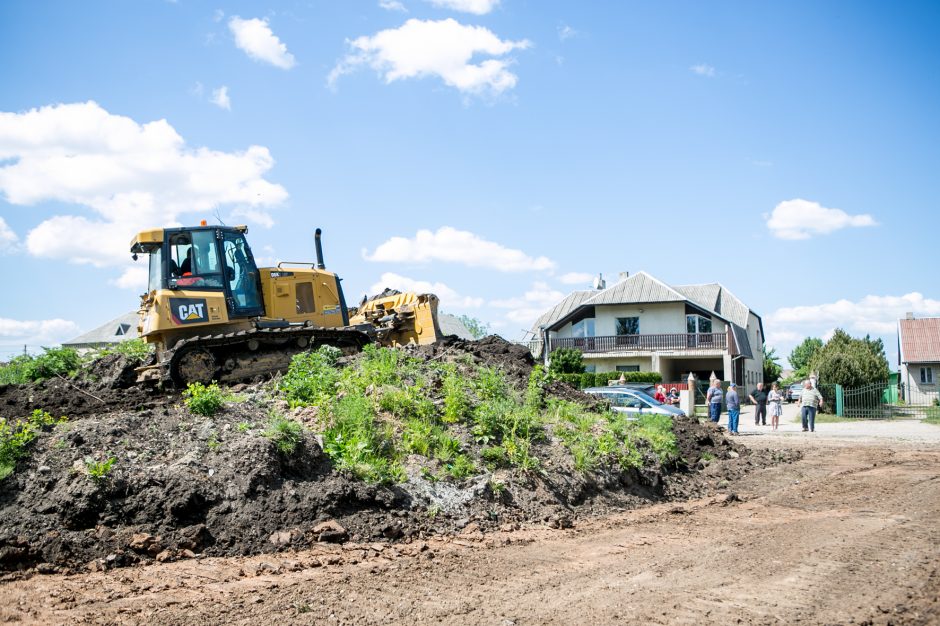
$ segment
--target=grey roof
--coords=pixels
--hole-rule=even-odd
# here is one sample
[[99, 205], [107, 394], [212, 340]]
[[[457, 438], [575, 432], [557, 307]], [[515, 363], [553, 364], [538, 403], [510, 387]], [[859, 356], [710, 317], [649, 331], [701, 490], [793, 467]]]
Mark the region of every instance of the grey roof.
[[138, 337], [137, 328], [139, 316], [137, 310], [125, 314], [108, 322], [97, 328], [61, 344], [67, 347], [92, 347], [117, 343]]
[[438, 321], [440, 329], [444, 335], [455, 335], [464, 340], [472, 340], [474, 337], [460, 319], [453, 315], [445, 313], [439, 313], [438, 317]]
[[746, 329], [733, 322], [730, 325], [739, 354], [747, 358], [752, 359], [754, 358], [750, 343], [748, 337]]
[[719, 283], [700, 285], [687, 285], [674, 287], [676, 291], [682, 294], [690, 301], [718, 314], [729, 321], [743, 327], [747, 327], [750, 309], [726, 288]]
[[614, 285], [598, 293], [583, 304], [590, 305], [597, 305], [631, 303], [644, 303], [682, 301], [687, 299], [684, 295], [646, 273], [641, 271], [620, 281]]
[[538, 318], [532, 326], [532, 333], [536, 338], [540, 337], [540, 328], [544, 326], [550, 326], [567, 315], [587, 300], [599, 293], [595, 290], [580, 290], [573, 292], [564, 298], [564, 299]]

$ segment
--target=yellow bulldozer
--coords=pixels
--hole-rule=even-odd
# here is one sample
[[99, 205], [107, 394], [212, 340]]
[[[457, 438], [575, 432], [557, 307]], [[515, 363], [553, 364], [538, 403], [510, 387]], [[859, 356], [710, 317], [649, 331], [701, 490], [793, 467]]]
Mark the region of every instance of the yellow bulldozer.
[[141, 296], [139, 336], [156, 347], [156, 363], [139, 369], [139, 380], [171, 381], [179, 387], [194, 382], [245, 380], [286, 369], [294, 353], [330, 344], [352, 354], [371, 342], [386, 346], [434, 343], [441, 335], [437, 315], [438, 299], [434, 294], [394, 293], [363, 301], [352, 314], [346, 304], [339, 276], [324, 267], [320, 228], [315, 231], [316, 263], [283, 262], [272, 268], [258, 268], [246, 238], [247, 226], [207, 226], [204, 220], [199, 227], [153, 229], [140, 232], [132, 240], [130, 249], [135, 260], [142, 254], [149, 255], [149, 281], [147, 292]]

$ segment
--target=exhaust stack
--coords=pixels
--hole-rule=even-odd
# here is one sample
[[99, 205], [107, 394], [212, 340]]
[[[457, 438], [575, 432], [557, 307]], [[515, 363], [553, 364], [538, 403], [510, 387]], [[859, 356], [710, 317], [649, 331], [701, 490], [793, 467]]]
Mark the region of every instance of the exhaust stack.
[[316, 256], [317, 260], [316, 269], [325, 269], [321, 241], [321, 234], [322, 232], [320, 228], [317, 228], [315, 232], [315, 240]]

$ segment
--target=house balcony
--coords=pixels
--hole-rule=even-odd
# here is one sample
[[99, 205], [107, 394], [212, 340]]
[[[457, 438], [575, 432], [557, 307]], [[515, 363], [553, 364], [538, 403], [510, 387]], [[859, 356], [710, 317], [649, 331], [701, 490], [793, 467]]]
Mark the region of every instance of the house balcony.
[[672, 352], [692, 353], [726, 351], [733, 342], [726, 333], [676, 333], [674, 334], [643, 334], [565, 338], [549, 337], [549, 352], [559, 348], [576, 348], [586, 355], [593, 354], [618, 354]]

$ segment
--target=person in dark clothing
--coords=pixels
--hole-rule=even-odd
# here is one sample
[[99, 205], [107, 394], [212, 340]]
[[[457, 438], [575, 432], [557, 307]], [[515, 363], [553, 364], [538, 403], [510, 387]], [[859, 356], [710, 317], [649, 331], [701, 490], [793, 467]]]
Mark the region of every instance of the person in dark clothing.
[[749, 400], [756, 405], [755, 412], [755, 425], [762, 425], [766, 426], [767, 407], [768, 395], [763, 389], [763, 383], [758, 381], [756, 390], [749, 395]]

